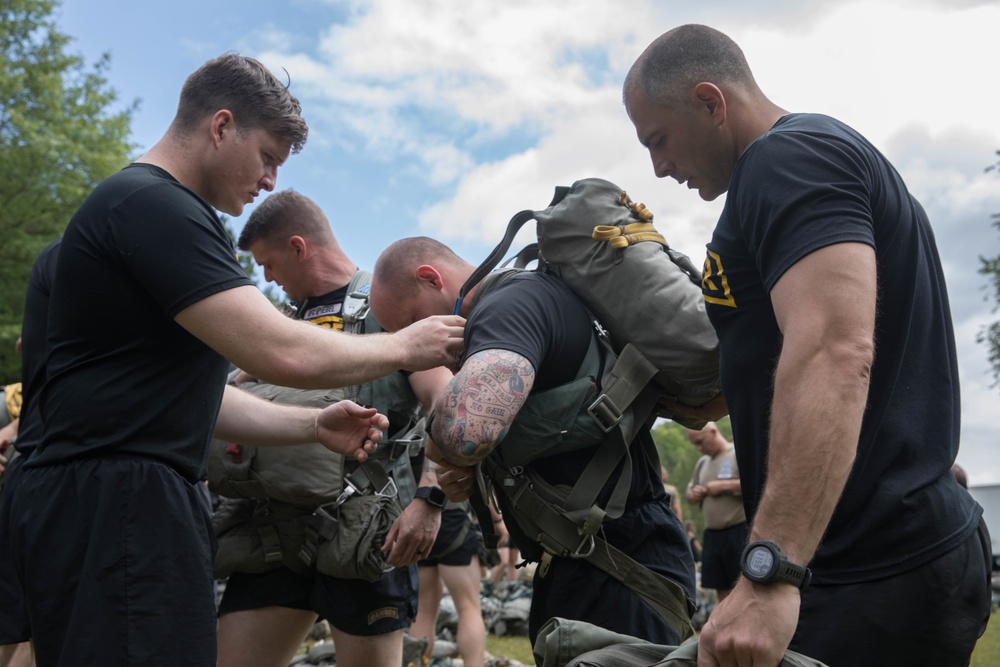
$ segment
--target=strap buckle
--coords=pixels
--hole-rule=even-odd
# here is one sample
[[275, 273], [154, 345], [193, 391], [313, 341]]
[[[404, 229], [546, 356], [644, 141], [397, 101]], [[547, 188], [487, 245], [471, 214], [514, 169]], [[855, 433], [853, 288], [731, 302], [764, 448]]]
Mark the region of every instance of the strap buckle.
[[367, 315], [370, 309], [367, 292], [368, 288], [366, 287], [345, 297], [342, 307], [342, 319], [348, 323], [353, 323], [364, 319]]
[[617, 426], [623, 417], [623, 413], [614, 403], [607, 394], [601, 394], [587, 409], [588, 414], [593, 418], [605, 433], [609, 432]]

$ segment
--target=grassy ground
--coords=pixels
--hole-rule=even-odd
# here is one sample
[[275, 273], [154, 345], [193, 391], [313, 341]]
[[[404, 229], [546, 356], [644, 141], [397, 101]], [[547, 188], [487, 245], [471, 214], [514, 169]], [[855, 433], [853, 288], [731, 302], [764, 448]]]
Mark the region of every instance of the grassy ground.
[[[1000, 612], [995, 612], [984, 635], [980, 639], [973, 653], [970, 667], [997, 667], [1000, 663]], [[531, 649], [527, 637], [496, 636], [488, 633], [487, 638], [487, 650], [491, 655], [509, 657], [517, 660], [526, 665], [535, 665]]]
[[487, 633], [486, 651], [491, 655], [507, 657], [517, 660], [523, 664], [529, 666], [535, 664], [532, 652], [532, 648], [527, 637], [519, 636], [499, 636]]

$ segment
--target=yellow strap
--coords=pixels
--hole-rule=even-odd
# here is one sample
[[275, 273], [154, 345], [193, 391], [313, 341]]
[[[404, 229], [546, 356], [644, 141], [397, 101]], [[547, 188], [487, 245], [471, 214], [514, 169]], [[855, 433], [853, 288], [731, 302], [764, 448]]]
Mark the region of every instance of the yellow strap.
[[658, 243], [666, 247], [668, 244], [664, 238], [651, 223], [632, 223], [627, 225], [611, 226], [604, 225], [595, 227], [592, 236], [595, 240], [609, 242], [612, 248], [623, 248], [636, 243], [649, 241]]
[[19, 382], [4, 386], [5, 404], [9, 417], [11, 421], [19, 417], [22, 401], [22, 384]]

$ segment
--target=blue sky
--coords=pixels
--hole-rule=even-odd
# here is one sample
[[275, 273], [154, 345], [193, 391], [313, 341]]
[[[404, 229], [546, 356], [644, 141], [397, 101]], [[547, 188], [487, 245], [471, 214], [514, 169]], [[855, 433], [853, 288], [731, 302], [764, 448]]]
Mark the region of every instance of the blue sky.
[[[153, 145], [170, 123], [183, 79], [206, 60], [230, 49], [259, 58], [275, 72], [287, 71], [311, 128], [309, 142], [279, 173], [278, 189], [294, 188], [319, 202], [350, 257], [369, 269], [382, 249], [396, 238], [424, 233], [446, 242], [475, 264], [491, 250], [510, 216], [521, 209], [545, 207], [555, 186], [598, 175], [617, 183], [654, 212], [657, 226], [673, 245], [699, 262], [724, 200], [708, 203], [672, 182], [656, 180], [620, 103], [620, 82], [632, 61], [655, 36], [676, 25], [697, 21], [721, 29], [741, 44], [764, 92], [787, 110], [829, 113], [855, 126], [889, 156], [930, 214], [944, 262], [958, 341], [963, 397], [963, 432], [959, 460], [975, 483], [1000, 483], [1000, 388], [992, 387], [984, 349], [974, 339], [991, 315], [977, 256], [1000, 253], [1000, 235], [989, 226], [991, 213], [1000, 211], [1000, 174], [983, 172], [1000, 148], [1000, 87], [996, 86], [995, 36], [1000, 33], [1000, 4], [973, 0], [810, 0], [728, 0], [706, 3], [654, 0], [557, 2], [553, 0], [289, 0], [285, 2], [67, 0], [56, 10], [59, 28], [74, 39], [69, 48], [92, 62], [107, 51], [112, 59], [107, 78], [125, 103], [141, 101], [133, 121], [133, 139], [142, 149]], [[252, 206], [233, 225], [240, 229]]]

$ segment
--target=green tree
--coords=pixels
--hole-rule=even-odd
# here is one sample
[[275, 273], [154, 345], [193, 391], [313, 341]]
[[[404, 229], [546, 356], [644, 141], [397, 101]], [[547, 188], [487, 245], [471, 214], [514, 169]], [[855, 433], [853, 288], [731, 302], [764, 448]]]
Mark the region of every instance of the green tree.
[[[996, 384], [1000, 386], [1000, 321], [995, 321], [984, 327], [977, 336], [977, 342], [984, 343], [988, 346], [988, 358]], [[993, 312], [1000, 308], [1000, 253], [996, 256], [991, 258], [980, 256], [981, 266], [978, 272], [989, 277], [990, 295], [986, 299], [995, 301]], [[992, 215], [992, 225], [1000, 232], [1000, 212]], [[995, 164], [987, 167], [986, 171], [1000, 171], [1000, 160]], [[996, 153], [1000, 157], [1000, 150]]]
[[[683, 496], [684, 491], [691, 479], [697, 462], [701, 455], [688, 439], [686, 427], [672, 421], [665, 420], [653, 428], [652, 433], [662, 465], [669, 471], [670, 483], [677, 487], [681, 494], [680, 498], [684, 520], [694, 520], [699, 537], [703, 534], [704, 520], [701, 512], [691, 507]], [[732, 430], [729, 416], [717, 422], [721, 435], [732, 442]]]
[[0, 284], [0, 382], [10, 382], [20, 377], [20, 362], [13, 351], [23, 312], [24, 290], [32, 263], [44, 245], [62, 233], [74, 211], [99, 182], [127, 164], [134, 147], [129, 140], [131, 120], [137, 101], [120, 111], [111, 110], [118, 97], [105, 78], [111, 60], [107, 53], [89, 67], [80, 56], [66, 52], [71, 39], [56, 28], [53, 17], [56, 0], [5, 0], [0, 7], [0, 156]]

